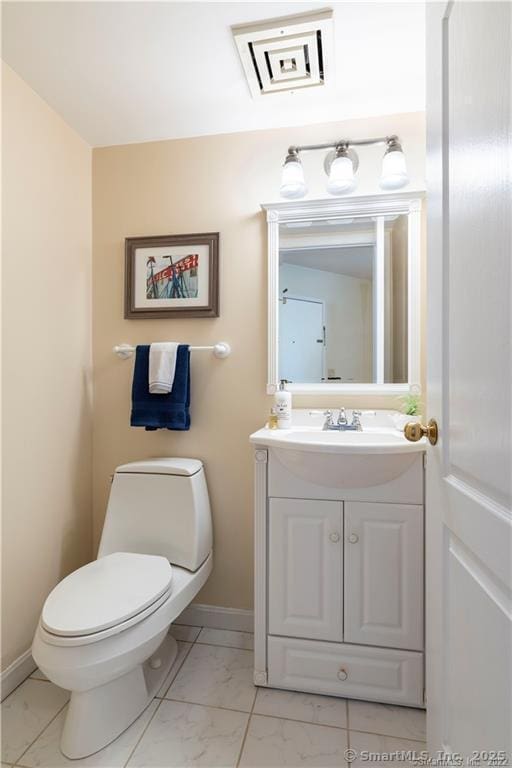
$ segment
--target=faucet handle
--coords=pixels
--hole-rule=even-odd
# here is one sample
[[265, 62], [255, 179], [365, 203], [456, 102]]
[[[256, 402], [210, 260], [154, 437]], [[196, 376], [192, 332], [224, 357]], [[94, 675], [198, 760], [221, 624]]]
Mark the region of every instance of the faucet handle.
[[326, 417], [324, 425], [324, 430], [327, 426], [331, 426], [334, 424], [333, 415], [333, 411], [329, 409], [326, 409], [322, 414]]
[[353, 410], [352, 413], [352, 426], [353, 426], [359, 431], [363, 430], [362, 429], [361, 420], [362, 411], [358, 410]]

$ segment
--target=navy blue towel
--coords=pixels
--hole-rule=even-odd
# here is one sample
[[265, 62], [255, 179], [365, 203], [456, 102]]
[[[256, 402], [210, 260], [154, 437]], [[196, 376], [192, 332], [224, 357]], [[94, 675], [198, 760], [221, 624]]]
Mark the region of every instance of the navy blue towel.
[[190, 426], [189, 406], [190, 402], [190, 353], [188, 345], [178, 345], [174, 383], [172, 390], [169, 394], [149, 394], [149, 345], [137, 345], [132, 390], [132, 409], [130, 422], [131, 426], [145, 427], [146, 430], [155, 430], [161, 428], [166, 428], [172, 430], [189, 430]]

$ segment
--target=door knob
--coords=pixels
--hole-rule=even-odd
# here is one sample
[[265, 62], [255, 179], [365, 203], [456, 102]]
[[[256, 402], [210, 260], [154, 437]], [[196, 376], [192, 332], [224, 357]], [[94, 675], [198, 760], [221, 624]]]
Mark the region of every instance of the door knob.
[[337, 543], [340, 539], [340, 534], [336, 532], [334, 532], [329, 535], [330, 542]]
[[344, 681], [348, 678], [348, 674], [345, 668], [341, 667], [337, 672], [337, 676], [340, 681]]
[[437, 423], [434, 419], [430, 419], [426, 427], [418, 422], [408, 422], [404, 428], [404, 434], [407, 440], [412, 442], [416, 442], [426, 435], [431, 445], [436, 445], [438, 438], [438, 427]]
[[359, 538], [357, 534], [353, 533], [351, 533], [348, 539], [350, 543], [357, 543], [359, 540]]

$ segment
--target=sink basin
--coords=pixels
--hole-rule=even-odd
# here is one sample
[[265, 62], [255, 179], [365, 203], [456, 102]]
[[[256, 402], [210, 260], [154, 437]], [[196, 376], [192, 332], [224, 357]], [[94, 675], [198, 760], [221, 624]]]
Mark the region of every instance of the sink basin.
[[350, 431], [329, 431], [292, 429], [290, 430], [279, 430], [283, 435], [276, 435], [275, 444], [280, 443], [298, 448], [303, 445], [306, 450], [315, 450], [321, 452], [352, 453], [380, 453], [384, 452], [403, 453], [415, 452], [425, 449], [423, 445], [409, 443], [400, 432], [381, 432], [373, 431], [362, 432]]
[[251, 435], [250, 443], [271, 449], [278, 461], [297, 476], [315, 484], [341, 488], [369, 487], [389, 482], [402, 474], [416, 461], [420, 452], [425, 452], [426, 439], [413, 443], [406, 440], [403, 434], [391, 426], [368, 428], [361, 432], [351, 431], [325, 431], [319, 426], [306, 426], [302, 424], [283, 430], [262, 429]]

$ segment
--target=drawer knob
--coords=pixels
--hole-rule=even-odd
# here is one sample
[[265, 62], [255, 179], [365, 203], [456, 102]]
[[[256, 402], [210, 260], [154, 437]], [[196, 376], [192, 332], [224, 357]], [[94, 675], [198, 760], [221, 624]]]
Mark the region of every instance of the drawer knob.
[[348, 674], [345, 668], [341, 667], [337, 672], [337, 676], [340, 681], [344, 681], [348, 678]]
[[351, 535], [350, 533], [349, 539], [348, 539], [350, 543], [357, 543], [359, 540], [359, 538], [357, 534], [353, 533]]
[[329, 538], [331, 542], [335, 543], [339, 542], [340, 538], [340, 534], [336, 532], [334, 532], [330, 534]]

